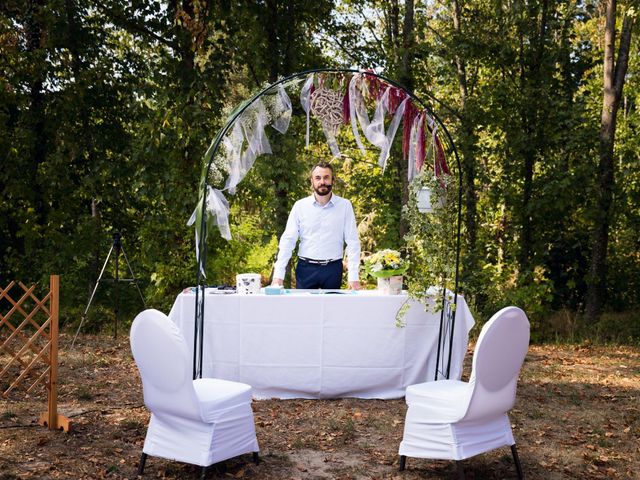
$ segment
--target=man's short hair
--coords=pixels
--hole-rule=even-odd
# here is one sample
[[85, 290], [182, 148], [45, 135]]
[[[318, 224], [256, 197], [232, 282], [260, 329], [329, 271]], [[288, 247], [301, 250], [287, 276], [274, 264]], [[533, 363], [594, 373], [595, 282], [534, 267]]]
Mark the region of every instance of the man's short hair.
[[309, 178], [312, 179], [313, 177], [313, 171], [317, 168], [325, 168], [331, 170], [332, 180], [335, 180], [335, 173], [333, 167], [329, 162], [323, 161], [317, 161], [312, 167], [310, 171]]

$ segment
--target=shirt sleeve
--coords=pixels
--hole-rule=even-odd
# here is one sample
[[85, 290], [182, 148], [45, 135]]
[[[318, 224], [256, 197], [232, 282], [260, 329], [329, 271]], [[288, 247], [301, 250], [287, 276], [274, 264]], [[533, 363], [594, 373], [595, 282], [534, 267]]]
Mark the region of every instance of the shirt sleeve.
[[274, 265], [274, 271], [273, 278], [284, 279], [287, 265], [298, 240], [299, 236], [299, 230], [298, 207], [297, 202], [293, 207], [289, 215], [285, 229], [280, 239], [277, 259]]
[[359, 280], [360, 257], [361, 251], [360, 242], [358, 234], [354, 211], [351, 202], [347, 200], [348, 203], [345, 216], [345, 227], [344, 231], [345, 241], [347, 245], [346, 250], [348, 261], [348, 281], [350, 282]]

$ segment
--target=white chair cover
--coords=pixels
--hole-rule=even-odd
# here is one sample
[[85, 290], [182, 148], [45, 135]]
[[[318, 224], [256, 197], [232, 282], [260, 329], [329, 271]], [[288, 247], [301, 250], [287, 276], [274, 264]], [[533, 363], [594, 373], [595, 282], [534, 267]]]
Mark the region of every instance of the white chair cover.
[[142, 379], [145, 406], [152, 412], [143, 449], [144, 454], [185, 462], [205, 467], [217, 462], [246, 453], [259, 451], [251, 406], [252, 394], [250, 385], [218, 379], [204, 379], [192, 380], [192, 363], [187, 346], [178, 328], [167, 316], [156, 310], [148, 309], [139, 314], [134, 321], [130, 333], [131, 349]]
[[496, 313], [484, 326], [479, 337], [474, 354], [472, 372], [469, 382], [450, 380], [423, 383], [409, 386], [406, 391], [406, 401], [408, 405], [403, 438], [399, 450], [400, 455], [423, 458], [461, 460], [499, 447], [515, 445], [507, 412], [514, 405], [518, 375], [528, 349], [529, 339], [529, 323], [524, 312], [516, 307], [507, 307]]

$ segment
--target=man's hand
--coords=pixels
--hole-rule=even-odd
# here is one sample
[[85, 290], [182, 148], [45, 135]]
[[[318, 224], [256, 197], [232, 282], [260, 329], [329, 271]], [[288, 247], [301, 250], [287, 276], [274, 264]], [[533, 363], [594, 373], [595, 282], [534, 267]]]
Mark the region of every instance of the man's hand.
[[272, 286], [283, 286], [283, 279], [275, 278], [273, 278], [271, 285]]
[[349, 284], [349, 289], [354, 290], [359, 290], [360, 288], [360, 282], [358, 281], [350, 281]]

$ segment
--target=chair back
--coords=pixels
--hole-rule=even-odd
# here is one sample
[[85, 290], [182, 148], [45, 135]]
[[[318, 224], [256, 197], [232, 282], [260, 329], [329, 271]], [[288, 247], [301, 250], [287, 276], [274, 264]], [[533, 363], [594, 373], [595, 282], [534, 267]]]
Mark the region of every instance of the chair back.
[[199, 406], [192, 380], [192, 365], [187, 345], [179, 329], [168, 317], [158, 310], [147, 309], [136, 316], [130, 331], [130, 342], [132, 353], [142, 379], [145, 406], [155, 415], [170, 414], [201, 421]]
[[483, 327], [477, 342], [474, 354], [471, 378], [469, 383], [473, 385], [473, 390], [467, 411], [462, 420], [471, 420], [504, 414], [512, 408], [515, 402], [516, 389], [519, 373], [528, 349], [530, 334], [530, 326], [526, 315], [520, 308], [512, 306], [498, 311]]

